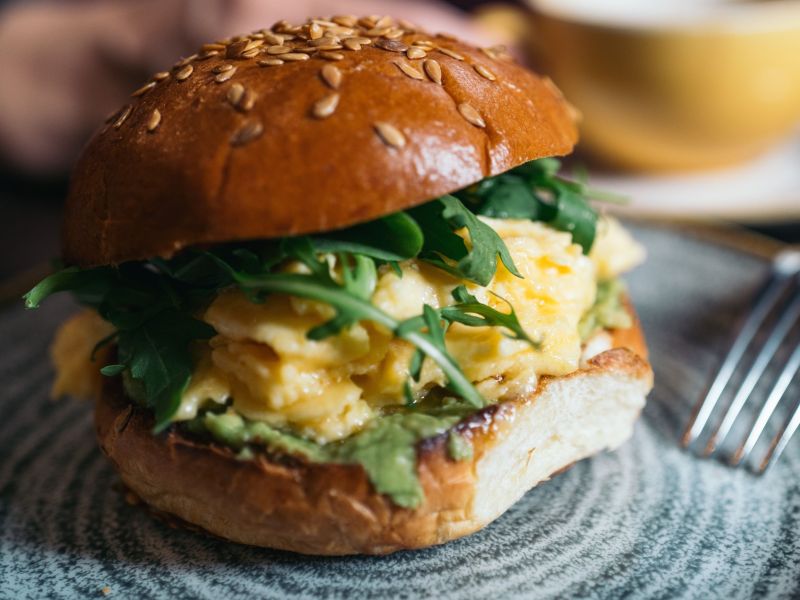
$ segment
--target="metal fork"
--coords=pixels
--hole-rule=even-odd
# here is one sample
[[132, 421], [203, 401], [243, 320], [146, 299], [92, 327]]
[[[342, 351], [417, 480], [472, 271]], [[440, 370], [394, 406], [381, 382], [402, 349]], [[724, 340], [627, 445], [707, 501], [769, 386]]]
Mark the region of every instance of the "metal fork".
[[[800, 321], [800, 247], [783, 250], [773, 260], [770, 278], [735, 337], [730, 349], [703, 398], [697, 403], [682, 438], [682, 444], [686, 449], [692, 445], [711, 428], [708, 440], [701, 452], [703, 456], [709, 457], [723, 444], [744, 407], [751, 399], [768, 366], [784, 345], [789, 343], [793, 329]], [[800, 342], [792, 351], [773, 384], [758, 414], [753, 421], [749, 432], [727, 462], [736, 467], [748, 459], [800, 367]], [[776, 313], [776, 323], [761, 346], [755, 348], [756, 355], [745, 374], [740, 387], [718, 421], [716, 427], [711, 427], [711, 416], [752, 343], [764, 324], [772, 313]], [[766, 453], [755, 472], [762, 473], [779, 459], [792, 436], [800, 426], [800, 397], [772, 441]]]

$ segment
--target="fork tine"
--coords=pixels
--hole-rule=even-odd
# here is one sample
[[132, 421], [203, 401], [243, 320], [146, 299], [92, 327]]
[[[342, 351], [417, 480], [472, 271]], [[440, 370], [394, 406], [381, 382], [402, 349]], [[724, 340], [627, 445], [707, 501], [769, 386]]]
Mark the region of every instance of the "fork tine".
[[760, 437], [767, 423], [800, 367], [800, 344], [795, 349], [781, 372], [757, 418], [746, 440], [737, 450], [730, 461], [731, 465], [736, 466], [743, 460], [747, 458]]
[[761, 325], [791, 281], [787, 275], [776, 269], [770, 278], [767, 288], [758, 300], [755, 307], [746, 320], [737, 334], [735, 339], [716, 376], [702, 401], [696, 405], [692, 416], [682, 437], [682, 446], [687, 447], [697, 439], [705, 427], [724, 390], [731, 378], [737, 366]]
[[745, 404], [750, 398], [755, 387], [791, 329], [800, 316], [800, 292], [781, 318], [767, 340], [730, 405], [728, 407], [718, 427], [712, 434], [704, 450], [704, 456], [710, 456], [719, 444], [723, 443], [730, 430]]
[[781, 431], [774, 437], [766, 454], [759, 467], [759, 472], [764, 473], [773, 464], [778, 460], [788, 444], [789, 441], [800, 425], [800, 399], [799, 397], [793, 412]]

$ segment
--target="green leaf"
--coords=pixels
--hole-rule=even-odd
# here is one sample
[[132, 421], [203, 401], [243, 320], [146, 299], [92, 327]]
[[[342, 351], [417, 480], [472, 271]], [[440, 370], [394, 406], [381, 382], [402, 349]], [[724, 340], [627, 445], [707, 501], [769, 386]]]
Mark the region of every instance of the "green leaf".
[[196, 340], [209, 338], [215, 333], [213, 328], [183, 312], [174, 309], [164, 311], [138, 328], [119, 332], [118, 353], [121, 363], [125, 365], [133, 379], [142, 381], [149, 405], [154, 410], [156, 419], [155, 431], [161, 431], [169, 424], [180, 403], [180, 398], [190, 379], [193, 369], [193, 362], [189, 345]]
[[106, 294], [114, 278], [113, 270], [107, 267], [84, 270], [74, 267], [68, 267], [52, 274], [45, 278], [23, 296], [26, 308], [33, 309], [38, 308], [42, 301], [51, 295], [64, 291], [72, 291], [91, 303], [95, 303]]
[[357, 254], [384, 261], [401, 261], [415, 257], [421, 250], [423, 243], [423, 233], [416, 221], [402, 211], [380, 218], [376, 220], [340, 231], [313, 237], [312, 242], [316, 250], [320, 252]]
[[530, 186], [522, 179], [518, 177], [501, 176], [496, 178], [499, 182], [485, 193], [482, 204], [478, 210], [479, 214], [492, 218], [509, 219], [527, 219], [536, 220], [540, 217], [541, 211], [540, 205], [533, 194]]
[[585, 254], [589, 253], [593, 244], [596, 234], [598, 216], [595, 210], [581, 196], [569, 189], [560, 188], [556, 199], [557, 211], [555, 216], [548, 224], [556, 229], [568, 232], [572, 234], [573, 241], [581, 246]]
[[105, 376], [110, 377], [116, 376], [123, 372], [127, 367], [123, 364], [111, 364], [105, 366], [100, 369], [100, 373]]
[[570, 181], [557, 175], [561, 163], [555, 159], [539, 159], [519, 166], [504, 174], [487, 179], [456, 194], [467, 203], [475, 213], [496, 218], [526, 218], [543, 222], [556, 229], [570, 233], [574, 241], [588, 254], [594, 241], [596, 233], [597, 213], [586, 200], [591, 196], [618, 202], [619, 197], [598, 192], [589, 188], [584, 181]]
[[457, 286], [452, 294], [457, 304], [440, 309], [441, 317], [447, 321], [454, 322], [473, 327], [485, 326], [492, 327], [501, 327], [509, 330], [507, 337], [527, 342], [534, 348], [539, 348], [541, 344], [529, 337], [519, 322], [518, 318], [511, 304], [505, 300], [509, 307], [509, 313], [504, 313], [478, 301], [476, 297], [468, 292], [464, 286]]
[[[437, 200], [412, 210], [411, 214], [420, 225], [426, 234], [421, 257], [435, 265], [463, 278], [485, 286], [490, 282], [496, 271], [498, 257], [512, 274], [521, 277], [505, 244], [496, 232], [489, 226], [481, 221], [454, 196], [443, 196]], [[470, 245], [469, 249], [462, 238], [454, 232], [465, 227], [469, 235]], [[454, 261], [454, 265], [444, 261], [442, 257]]]

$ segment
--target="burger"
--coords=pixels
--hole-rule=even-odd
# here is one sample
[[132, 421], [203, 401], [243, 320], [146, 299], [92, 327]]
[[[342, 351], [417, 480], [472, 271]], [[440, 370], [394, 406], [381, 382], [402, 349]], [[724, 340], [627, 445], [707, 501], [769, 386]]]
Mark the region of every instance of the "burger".
[[318, 555], [381, 554], [439, 544], [477, 531], [496, 519], [532, 487], [596, 452], [617, 447], [629, 437], [653, 382], [643, 336], [619, 276], [642, 260], [642, 250], [616, 220], [599, 214], [585, 182], [560, 177], [557, 156], [568, 154], [576, 141], [575, 112], [551, 82], [518, 66], [502, 48], [478, 48], [388, 17], [339, 16], [266, 29], [208, 44], [147, 81], [89, 142], [74, 171], [64, 213], [62, 267], [24, 296], [31, 309], [51, 294], [69, 290], [86, 308], [63, 325], [54, 340], [55, 394], [94, 397], [97, 439], [127, 488], [155, 511], [236, 542]]

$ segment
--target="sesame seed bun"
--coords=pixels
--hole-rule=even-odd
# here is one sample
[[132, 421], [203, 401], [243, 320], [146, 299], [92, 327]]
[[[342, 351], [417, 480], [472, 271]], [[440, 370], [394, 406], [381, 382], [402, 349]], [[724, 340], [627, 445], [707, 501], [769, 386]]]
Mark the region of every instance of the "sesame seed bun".
[[629, 437], [652, 384], [652, 372], [647, 360], [642, 330], [637, 322], [631, 329], [610, 331], [614, 348], [591, 358], [582, 369], [563, 377], [543, 377], [533, 395], [483, 408], [454, 427], [460, 434], [469, 437], [475, 450], [471, 459], [456, 461], [447, 456], [446, 434], [420, 442], [417, 447], [419, 477], [425, 493], [424, 503], [414, 510], [398, 507], [388, 497], [375, 493], [361, 465], [318, 464], [259, 453], [254, 460], [238, 461], [232, 449], [200, 441], [174, 432], [156, 437], [151, 432], [153, 421], [149, 412], [132, 407], [114, 381], [107, 381], [97, 401], [95, 415], [99, 445], [115, 465], [125, 485], [155, 511], [199, 527], [219, 537], [246, 544], [319, 555], [380, 554], [435, 545], [470, 534], [499, 517], [529, 489], [568, 468], [573, 463], [607, 448], [616, 448]]
[[453, 191], [533, 159], [570, 153], [577, 138], [571, 110], [552, 83], [521, 67], [500, 49], [479, 49], [443, 35], [430, 35], [393, 20], [340, 20], [298, 29], [282, 22], [270, 29], [208, 45], [145, 83], [91, 140], [75, 168], [65, 211], [62, 253], [67, 264], [91, 266], [170, 255], [189, 245], [281, 236], [332, 230], [401, 210]]

